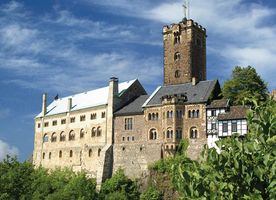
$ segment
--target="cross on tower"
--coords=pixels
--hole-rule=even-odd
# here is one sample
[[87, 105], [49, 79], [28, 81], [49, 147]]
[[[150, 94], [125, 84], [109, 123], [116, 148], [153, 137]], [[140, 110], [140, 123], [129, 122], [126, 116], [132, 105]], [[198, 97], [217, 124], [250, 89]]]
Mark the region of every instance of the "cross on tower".
[[184, 18], [187, 19], [191, 16], [188, 15], [190, 15], [189, 11], [190, 13], [189, 8], [189, 0], [185, 0], [183, 5], [184, 11]]

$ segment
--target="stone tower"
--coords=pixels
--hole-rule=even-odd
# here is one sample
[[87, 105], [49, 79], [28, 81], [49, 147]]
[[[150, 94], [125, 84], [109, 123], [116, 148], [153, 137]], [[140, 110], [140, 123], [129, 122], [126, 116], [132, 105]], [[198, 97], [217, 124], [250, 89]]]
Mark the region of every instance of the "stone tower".
[[193, 77], [198, 81], [206, 80], [206, 29], [197, 23], [190, 19], [188, 21], [185, 17], [180, 23], [169, 26], [164, 26], [163, 29], [164, 55], [164, 85], [173, 85], [191, 82]]

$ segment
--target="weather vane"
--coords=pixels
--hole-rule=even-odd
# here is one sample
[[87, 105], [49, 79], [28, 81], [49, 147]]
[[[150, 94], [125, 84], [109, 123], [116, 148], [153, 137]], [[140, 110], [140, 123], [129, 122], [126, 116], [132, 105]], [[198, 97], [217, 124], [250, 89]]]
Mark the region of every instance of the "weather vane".
[[190, 5], [189, 0], [185, 0], [183, 5], [184, 11], [184, 19], [189, 19], [190, 17]]

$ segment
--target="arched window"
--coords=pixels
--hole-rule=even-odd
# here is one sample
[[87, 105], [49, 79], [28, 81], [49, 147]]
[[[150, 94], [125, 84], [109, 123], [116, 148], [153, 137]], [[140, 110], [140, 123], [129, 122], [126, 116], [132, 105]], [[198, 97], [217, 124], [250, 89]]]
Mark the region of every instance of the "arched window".
[[148, 116], [148, 120], [151, 120], [151, 113], [149, 113]]
[[173, 138], [173, 130], [171, 130], [170, 133], [170, 138]]
[[100, 157], [101, 149], [99, 147], [98, 152], [98, 157]]
[[174, 60], [176, 61], [180, 60], [180, 56], [181, 56], [179, 52], [176, 52], [174, 55]]
[[159, 114], [157, 112], [156, 114], [156, 120], [160, 119], [159, 118]]
[[102, 131], [100, 126], [99, 128], [98, 126], [97, 131], [97, 136], [101, 136]]
[[198, 138], [198, 132], [196, 128], [194, 127], [193, 126], [190, 130], [190, 137], [191, 139], [195, 139]]
[[80, 133], [80, 138], [83, 138], [85, 133], [83, 128], [82, 130], [81, 128]]
[[156, 120], [156, 118], [155, 113], [152, 113], [152, 120]]
[[170, 138], [170, 132], [171, 131], [167, 130], [167, 138]]
[[199, 118], [199, 110], [197, 110], [196, 113], [196, 118]]
[[89, 157], [92, 157], [92, 149], [89, 149], [89, 154], [88, 152]]
[[157, 133], [156, 129], [152, 128], [154, 129], [150, 129], [149, 134], [149, 139], [152, 140], [156, 140], [158, 136]]
[[192, 118], [195, 118], [195, 113], [196, 113], [194, 109], [192, 112]]
[[45, 152], [43, 152], [42, 158], [45, 159]]
[[51, 137], [51, 142], [56, 142], [57, 140], [57, 136], [55, 132], [54, 132]]
[[69, 156], [72, 157], [73, 157], [73, 151], [71, 149], [70, 152]]
[[60, 141], [62, 142], [66, 140], [66, 136], [64, 132], [61, 132], [60, 135]]
[[192, 117], [191, 112], [189, 109], [188, 114], [188, 118], [191, 118]]
[[171, 117], [170, 116], [170, 112], [168, 110], [167, 112], [167, 118]]
[[72, 129], [69, 133], [69, 141], [71, 141], [75, 140], [75, 134], [73, 130]]
[[91, 131], [91, 137], [95, 137], [96, 135], [96, 128], [94, 126]]
[[170, 118], [173, 118], [173, 111], [170, 111]]
[[175, 73], [175, 78], [180, 78], [180, 70], [176, 70]]
[[48, 138], [49, 139], [47, 134], [45, 134], [43, 138], [43, 141], [44, 143], [48, 142]]
[[59, 151], [59, 158], [62, 158], [62, 151]]
[[51, 159], [51, 152], [49, 152], [49, 159]]

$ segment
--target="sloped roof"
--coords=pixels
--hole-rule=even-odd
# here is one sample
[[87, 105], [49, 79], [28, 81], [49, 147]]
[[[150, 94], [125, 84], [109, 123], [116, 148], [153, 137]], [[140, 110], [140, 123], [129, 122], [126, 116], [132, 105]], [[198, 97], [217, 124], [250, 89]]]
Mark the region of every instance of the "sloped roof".
[[217, 119], [220, 120], [224, 120], [241, 119], [246, 119], [246, 113], [248, 109], [248, 107], [244, 106], [231, 106], [229, 111], [225, 112], [226, 113], [221, 113], [219, 114]]
[[214, 100], [210, 103], [211, 104], [206, 107], [208, 108], [225, 108], [229, 106], [229, 99], [221, 99], [219, 100]]
[[[47, 106], [47, 111], [46, 116], [48, 116], [62, 113], [67, 112], [68, 100], [70, 98], [72, 98], [72, 107], [71, 111], [74, 111], [82, 109], [87, 108], [103, 105], [107, 104], [108, 98], [108, 94], [109, 86], [105, 87], [81, 93], [70, 96], [65, 97], [54, 100], [51, 104]], [[119, 93], [120, 95], [132, 85], [137, 79], [129, 81], [128, 81], [121, 83], [118, 85]], [[42, 113], [40, 113], [40, 114], [35, 117], [42, 117]]]
[[217, 82], [216, 80], [210, 80], [206, 81], [201, 81], [196, 84], [197, 85], [192, 85], [192, 83], [188, 83], [175, 85], [161, 86], [156, 89], [156, 90], [143, 106], [145, 107], [150, 106], [154, 106], [159, 105], [163, 102], [161, 102], [161, 98], [166, 95], [183, 94], [185, 94], [187, 98], [187, 103], [196, 103], [207, 102]]
[[135, 114], [139, 114], [143, 113], [142, 105], [144, 104], [149, 97], [149, 95], [142, 95], [140, 96], [133, 101], [128, 104], [114, 114], [117, 115], [126, 115]]

